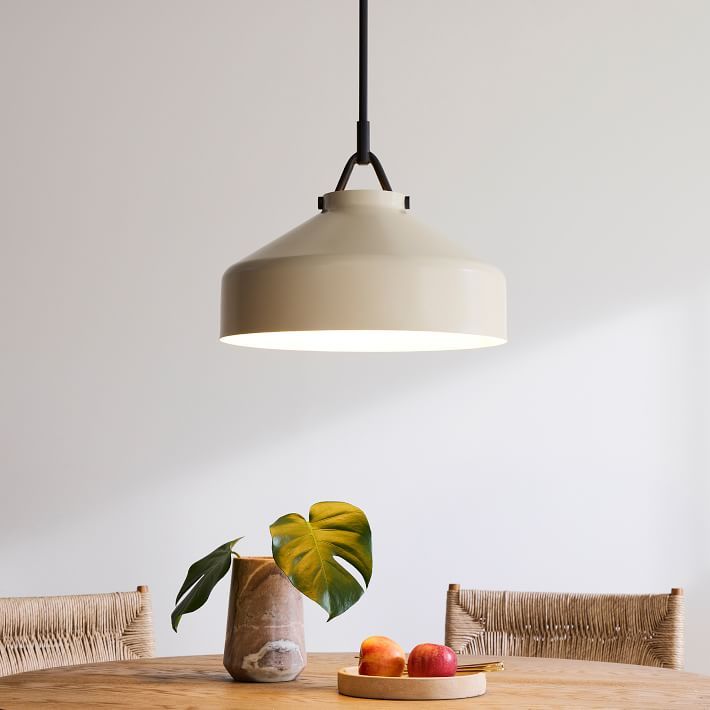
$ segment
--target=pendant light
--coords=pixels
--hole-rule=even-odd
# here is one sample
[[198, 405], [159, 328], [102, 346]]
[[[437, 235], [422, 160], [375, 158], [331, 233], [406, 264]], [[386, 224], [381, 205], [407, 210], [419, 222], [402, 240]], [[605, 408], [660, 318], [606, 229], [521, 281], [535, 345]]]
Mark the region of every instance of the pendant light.
[[[462, 247], [440, 236], [409, 214], [409, 197], [393, 191], [380, 161], [370, 150], [370, 134], [367, 113], [367, 0], [359, 0], [359, 119], [357, 123], [357, 151], [348, 159], [335, 190], [318, 198], [319, 214], [229, 268], [222, 278], [221, 341], [234, 345], [285, 350], [370, 352], [454, 350], [491, 346], [506, 343], [506, 289], [504, 276], [498, 269], [471, 258]], [[354, 165], [372, 165], [382, 190], [345, 190]]]

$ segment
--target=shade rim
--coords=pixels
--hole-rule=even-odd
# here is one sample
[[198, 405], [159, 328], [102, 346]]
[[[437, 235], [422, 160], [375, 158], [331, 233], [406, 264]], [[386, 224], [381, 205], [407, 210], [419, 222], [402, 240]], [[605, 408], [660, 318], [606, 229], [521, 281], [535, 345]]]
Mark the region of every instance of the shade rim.
[[224, 335], [219, 338], [220, 342], [240, 347], [290, 351], [371, 353], [426, 352], [481, 349], [488, 347], [493, 347], [507, 343], [507, 338], [482, 334], [427, 330], [361, 329], [306, 329], [283, 331], [262, 331]]

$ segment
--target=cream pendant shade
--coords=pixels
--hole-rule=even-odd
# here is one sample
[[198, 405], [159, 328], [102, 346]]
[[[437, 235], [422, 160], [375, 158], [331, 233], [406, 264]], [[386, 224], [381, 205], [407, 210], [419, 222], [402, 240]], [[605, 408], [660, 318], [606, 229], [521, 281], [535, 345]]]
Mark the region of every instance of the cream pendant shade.
[[405, 208], [405, 196], [396, 192], [369, 190], [341, 190], [324, 195], [322, 212], [226, 270], [222, 282], [221, 341], [235, 345], [290, 350], [370, 352], [447, 350], [476, 348], [501, 344], [506, 341], [506, 291], [504, 275], [497, 269], [472, 258], [457, 246], [418, 221]]

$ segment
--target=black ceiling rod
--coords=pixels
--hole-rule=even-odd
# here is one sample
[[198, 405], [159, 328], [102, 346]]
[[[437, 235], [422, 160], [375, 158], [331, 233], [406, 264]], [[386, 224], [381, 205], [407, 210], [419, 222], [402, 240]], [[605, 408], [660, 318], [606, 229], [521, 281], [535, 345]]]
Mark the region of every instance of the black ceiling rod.
[[368, 103], [368, 0], [359, 0], [359, 113], [357, 125], [357, 164], [366, 165], [370, 163], [370, 138], [369, 123], [367, 115]]

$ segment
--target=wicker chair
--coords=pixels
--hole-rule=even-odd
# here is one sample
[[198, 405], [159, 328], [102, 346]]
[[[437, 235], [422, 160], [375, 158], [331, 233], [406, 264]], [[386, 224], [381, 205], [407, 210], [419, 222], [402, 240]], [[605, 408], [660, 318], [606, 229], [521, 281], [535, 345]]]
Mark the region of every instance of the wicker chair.
[[32, 670], [116, 660], [126, 660], [154, 656], [154, 649], [150, 597], [147, 586], [139, 586], [135, 592], [69, 596], [0, 598], [0, 677]]
[[670, 594], [648, 595], [604, 595], [464, 590], [456, 583], [449, 586], [447, 600], [445, 642], [459, 654], [541, 657], [614, 662], [681, 669], [683, 665], [683, 593], [681, 589], [673, 589]]

